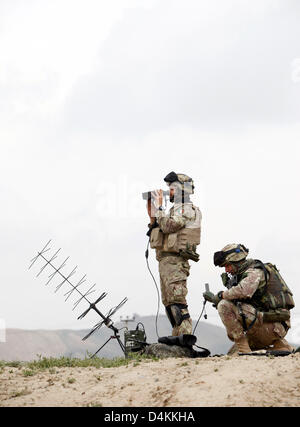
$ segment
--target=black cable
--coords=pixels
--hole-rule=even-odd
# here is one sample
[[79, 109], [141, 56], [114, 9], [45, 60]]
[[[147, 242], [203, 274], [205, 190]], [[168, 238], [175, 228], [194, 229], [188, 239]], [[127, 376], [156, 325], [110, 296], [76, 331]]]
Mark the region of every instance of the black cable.
[[203, 304], [203, 308], [201, 313], [197, 321], [197, 322], [193, 331], [193, 336], [195, 333], [196, 329], [198, 326], [198, 324], [204, 312], [206, 303], [207, 301], [205, 300]]
[[[160, 296], [159, 291], [156, 280], [155, 279], [149, 266], [148, 258], [149, 256], [149, 252], [150, 236], [149, 238], [146, 251], [145, 254], [146, 259], [147, 267], [150, 273], [155, 284], [158, 296], [158, 307], [156, 317], [156, 322], [155, 320], [157, 338], [159, 338], [158, 329], [157, 327], [158, 317], [160, 306]], [[195, 332], [197, 327], [200, 320], [201, 319], [204, 312], [206, 303], [207, 301], [205, 300], [203, 304], [203, 308], [201, 313], [198, 319], [194, 329], [193, 331], [193, 335]]]
[[155, 279], [150, 268], [148, 260], [149, 255], [149, 251], [150, 237], [148, 242], [147, 247], [145, 254], [146, 259], [147, 267], [154, 282], [156, 287], [158, 298], [158, 306], [157, 310], [156, 319], [155, 321], [157, 338], [159, 338], [157, 323], [158, 323], [158, 318], [160, 306], [160, 296], [159, 291], [156, 280]]

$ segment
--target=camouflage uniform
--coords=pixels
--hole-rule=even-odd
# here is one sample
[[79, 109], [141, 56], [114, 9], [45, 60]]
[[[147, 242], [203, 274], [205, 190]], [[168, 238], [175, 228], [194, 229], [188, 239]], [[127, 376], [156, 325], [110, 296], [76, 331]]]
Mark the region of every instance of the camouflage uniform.
[[[159, 262], [160, 284], [161, 288], [162, 302], [166, 308], [175, 304], [179, 304], [184, 306], [181, 310], [182, 315], [186, 317], [179, 326], [173, 326], [172, 336], [178, 336], [182, 334], [192, 334], [192, 322], [189, 316], [186, 297], [188, 292], [187, 287], [187, 278], [190, 273], [190, 266], [189, 262], [178, 254], [166, 253], [159, 249], [156, 249], [156, 258]], [[156, 215], [156, 219], [159, 227], [164, 234], [175, 233], [195, 221], [195, 210], [197, 210], [201, 219], [201, 212], [191, 202], [182, 204], [178, 203], [173, 206], [168, 214], [162, 211], [158, 211]]]
[[[251, 299], [257, 290], [266, 284], [265, 276], [262, 270], [257, 268], [253, 268], [255, 261], [249, 259], [242, 263], [240, 269], [244, 271], [243, 278], [238, 284], [223, 292], [222, 299], [218, 304], [217, 309], [222, 321], [226, 328], [229, 339], [236, 342], [243, 338], [245, 335], [243, 324], [243, 319], [241, 313], [245, 314], [247, 328], [251, 328], [245, 333], [251, 350], [266, 349], [273, 344], [275, 350], [278, 345], [278, 347], [292, 350], [292, 348], [284, 339], [290, 327], [290, 321], [269, 323], [263, 323], [263, 313], [256, 310], [251, 303]], [[235, 303], [237, 300], [241, 302], [240, 309]], [[230, 353], [235, 351], [234, 345]]]

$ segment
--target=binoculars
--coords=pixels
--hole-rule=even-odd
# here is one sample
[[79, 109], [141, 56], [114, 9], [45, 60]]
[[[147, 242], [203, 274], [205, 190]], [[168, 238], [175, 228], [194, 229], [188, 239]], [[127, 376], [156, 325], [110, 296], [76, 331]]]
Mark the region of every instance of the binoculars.
[[[142, 193], [142, 196], [143, 200], [151, 200], [149, 199], [154, 198], [154, 191], [150, 191]], [[163, 197], [169, 196], [170, 192], [171, 191], [164, 191], [163, 189]]]

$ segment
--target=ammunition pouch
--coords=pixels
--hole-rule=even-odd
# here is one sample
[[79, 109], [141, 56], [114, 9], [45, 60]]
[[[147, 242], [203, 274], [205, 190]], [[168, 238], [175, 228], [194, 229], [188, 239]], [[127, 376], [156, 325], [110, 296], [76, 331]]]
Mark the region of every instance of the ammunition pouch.
[[162, 232], [159, 227], [157, 227], [152, 229], [150, 237], [150, 247], [153, 249], [161, 249], [163, 245], [163, 242], [164, 236]]
[[153, 224], [148, 224], [148, 232], [145, 234], [149, 237], [151, 236], [152, 230], [158, 227], [158, 224], [156, 218], [155, 221]]
[[265, 323], [284, 322], [290, 320], [290, 312], [286, 310], [270, 310], [272, 311], [264, 312], [263, 313], [263, 322]]
[[189, 246], [189, 244], [187, 244], [186, 247], [186, 249], [182, 250], [182, 248], [179, 252], [179, 255], [183, 258], [187, 260], [191, 260], [195, 262], [198, 262], [200, 258], [198, 253], [196, 251], [196, 245], [193, 245], [191, 249]]

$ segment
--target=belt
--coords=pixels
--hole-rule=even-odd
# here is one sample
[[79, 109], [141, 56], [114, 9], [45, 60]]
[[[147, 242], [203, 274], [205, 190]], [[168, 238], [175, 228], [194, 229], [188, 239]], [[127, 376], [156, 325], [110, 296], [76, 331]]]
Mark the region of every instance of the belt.
[[182, 256], [178, 253], [170, 252], [164, 252], [160, 253], [160, 256], [163, 257], [173, 256], [177, 257], [181, 257]]

